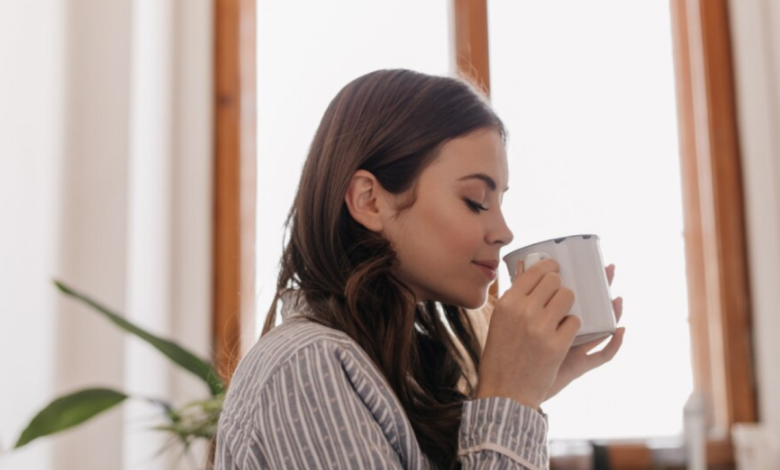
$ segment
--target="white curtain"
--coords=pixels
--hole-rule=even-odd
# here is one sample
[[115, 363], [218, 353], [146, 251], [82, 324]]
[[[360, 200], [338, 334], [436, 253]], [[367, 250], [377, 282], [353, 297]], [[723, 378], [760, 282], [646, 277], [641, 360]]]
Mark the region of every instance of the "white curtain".
[[773, 0], [730, 0], [729, 5], [735, 73], [738, 119], [746, 213], [749, 259], [756, 368], [760, 420], [768, 424], [776, 436], [780, 436], [780, 377], [778, 366], [780, 362], [780, 342], [776, 339], [780, 328], [780, 290], [776, 287], [780, 276], [780, 132], [780, 11], [780, 2]]
[[154, 458], [168, 438], [147, 428], [160, 422], [156, 409], [144, 403], [130, 402], [64, 434], [31, 443], [20, 451], [8, 452], [33, 414], [55, 397], [84, 387], [104, 386], [139, 395], [161, 398], [177, 404], [208, 397], [208, 390], [199, 381], [173, 367], [152, 348], [124, 334], [91, 311], [58, 293], [50, 279], [56, 278], [118, 310], [144, 328], [173, 339], [206, 359], [210, 356], [212, 198], [212, 2], [208, 0], [70, 0], [39, 0], [0, 3], [0, 209], [4, 230], [0, 231], [0, 422], [0, 469], [193, 469], [205, 462], [205, 447], [196, 448], [194, 460], [174, 461], [178, 451]]

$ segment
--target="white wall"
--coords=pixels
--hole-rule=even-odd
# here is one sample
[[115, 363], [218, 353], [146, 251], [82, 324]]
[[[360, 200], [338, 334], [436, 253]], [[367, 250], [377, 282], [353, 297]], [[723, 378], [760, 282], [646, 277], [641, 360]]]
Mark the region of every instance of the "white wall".
[[[169, 336], [204, 357], [210, 357], [212, 182], [212, 16], [210, 0], [173, 1], [32, 0], [25, 2], [0, 2], [0, 215], [4, 224], [0, 234], [0, 418], [0, 469], [25, 469], [192, 468], [188, 460], [173, 465], [171, 458], [150, 459], [164, 440], [144, 429], [154, 422], [137, 422], [126, 409], [116, 409], [85, 425], [54, 438], [37, 441], [14, 453], [8, 451], [33, 415], [56, 396], [89, 386], [107, 386], [131, 392], [144, 392], [147, 385], [175, 404], [207, 397], [207, 389], [195, 379], [177, 371], [98, 316], [56, 292], [51, 280], [55, 277], [85, 291], [153, 331]], [[151, 382], [127, 372], [148, 356], [155, 356], [145, 369], [158, 378]], [[143, 41], [150, 31], [167, 38], [167, 52]], [[148, 296], [152, 279], [161, 281], [166, 289]], [[161, 64], [150, 59], [150, 50], [172, 58]], [[140, 165], [151, 147], [156, 165]], [[152, 208], [162, 206], [162, 218], [145, 217]], [[135, 412], [154, 417], [154, 409], [140, 406]], [[156, 191], [163, 195], [151, 202], [145, 196]]]
[[776, 0], [730, 0], [731, 29], [735, 60], [739, 126], [748, 231], [748, 242], [755, 353], [756, 357], [760, 419], [767, 423], [780, 435], [780, 372], [780, 290], [777, 285], [780, 280], [780, 3]]

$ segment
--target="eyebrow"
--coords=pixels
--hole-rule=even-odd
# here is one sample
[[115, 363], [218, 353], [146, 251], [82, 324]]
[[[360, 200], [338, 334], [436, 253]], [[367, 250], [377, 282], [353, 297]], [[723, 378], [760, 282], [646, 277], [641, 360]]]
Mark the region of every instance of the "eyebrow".
[[[486, 184], [491, 191], [496, 191], [497, 186], [494, 180], [489, 176], [483, 173], [476, 173], [478, 174], [473, 174], [462, 177], [457, 181], [462, 181], [472, 179], [476, 179], [481, 180], [486, 183]], [[504, 188], [504, 192], [508, 191], [509, 187]]]

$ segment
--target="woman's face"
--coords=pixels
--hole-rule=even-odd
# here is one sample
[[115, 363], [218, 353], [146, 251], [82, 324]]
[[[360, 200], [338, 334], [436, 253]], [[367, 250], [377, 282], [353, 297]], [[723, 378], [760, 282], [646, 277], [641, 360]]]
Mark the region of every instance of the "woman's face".
[[395, 220], [385, 222], [382, 233], [392, 244], [400, 261], [398, 275], [415, 292], [418, 301], [434, 300], [467, 308], [480, 308], [486, 301], [488, 288], [497, 276], [500, 249], [512, 241], [513, 235], [507, 226], [501, 210], [501, 202], [508, 183], [508, 168], [505, 147], [497, 130], [482, 129], [445, 143], [438, 158], [422, 172], [417, 183], [417, 197], [412, 206], [401, 212]]

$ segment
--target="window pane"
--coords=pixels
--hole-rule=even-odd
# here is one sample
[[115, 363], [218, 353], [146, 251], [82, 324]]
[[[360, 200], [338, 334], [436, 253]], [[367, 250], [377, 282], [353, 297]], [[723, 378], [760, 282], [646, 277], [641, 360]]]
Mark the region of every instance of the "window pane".
[[[624, 346], [612, 362], [582, 377], [543, 406], [550, 417], [550, 438], [620, 438], [675, 435], [682, 432], [682, 408], [692, 388], [681, 192], [669, 2], [612, 0], [566, 1], [490, 1], [489, 8], [492, 102], [509, 129], [510, 188], [502, 205], [516, 239], [504, 253], [540, 240], [581, 233], [599, 234], [605, 263], [617, 265], [611, 294], [625, 298], [623, 324], [627, 329]], [[500, 293], [510, 285], [507, 272], [500, 272]]]
[[260, 1], [257, 6], [258, 145], [257, 264], [258, 295], [257, 334], [261, 331], [273, 295], [283, 240], [283, 223], [292, 203], [305, 158], [318, 124], [329, 102], [344, 85], [361, 75], [380, 68], [406, 68], [432, 74], [447, 74], [449, 69], [448, 9], [446, 1], [393, 0], [380, 2], [360, 0], [318, 1]]

